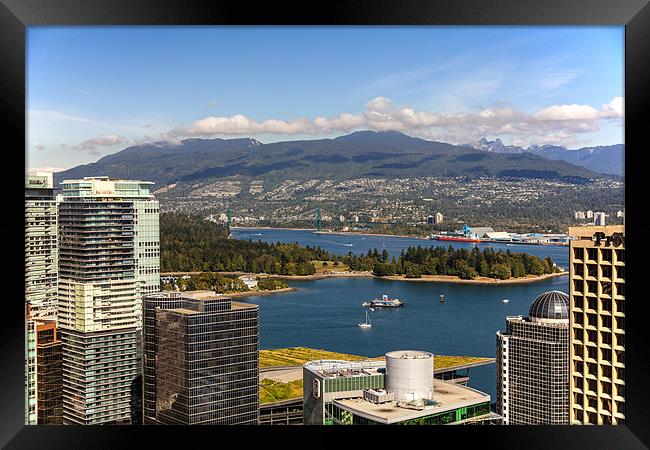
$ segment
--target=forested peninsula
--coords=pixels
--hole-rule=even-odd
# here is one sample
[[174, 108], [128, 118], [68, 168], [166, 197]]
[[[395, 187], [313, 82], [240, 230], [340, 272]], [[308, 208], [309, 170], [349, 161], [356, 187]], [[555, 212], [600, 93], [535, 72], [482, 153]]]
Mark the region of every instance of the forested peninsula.
[[521, 252], [495, 251], [491, 248], [455, 249], [451, 247], [410, 247], [397, 256], [390, 257], [387, 251], [370, 250], [365, 254], [356, 255], [350, 252], [346, 255], [334, 255], [318, 247], [302, 246], [297, 243], [269, 243], [258, 241], [232, 239], [224, 226], [205, 220], [198, 216], [175, 213], [165, 213], [160, 216], [161, 272], [239, 272], [293, 276], [298, 275], [312, 275], [316, 273], [315, 262], [325, 262], [334, 269], [338, 267], [353, 271], [369, 271], [376, 276], [390, 276], [401, 275], [407, 278], [417, 279], [425, 275], [439, 275], [456, 276], [464, 280], [482, 277], [502, 280], [556, 273], [560, 271], [550, 257], [544, 259]]

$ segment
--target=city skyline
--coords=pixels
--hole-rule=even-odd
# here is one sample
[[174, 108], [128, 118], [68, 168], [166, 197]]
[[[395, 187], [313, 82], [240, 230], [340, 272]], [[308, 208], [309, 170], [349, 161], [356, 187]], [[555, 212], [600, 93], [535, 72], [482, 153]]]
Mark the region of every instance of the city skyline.
[[253, 137], [265, 143], [286, 140], [327, 138], [362, 129], [393, 129], [410, 135], [460, 144], [473, 142], [484, 136], [517, 145], [556, 144], [572, 147], [623, 143], [623, 27], [385, 27], [283, 28], [251, 27], [152, 27], [71, 28], [33, 27], [28, 30], [28, 88], [27, 107], [29, 168], [63, 169], [90, 162], [130, 145], [164, 139], [171, 141], [193, 137]]

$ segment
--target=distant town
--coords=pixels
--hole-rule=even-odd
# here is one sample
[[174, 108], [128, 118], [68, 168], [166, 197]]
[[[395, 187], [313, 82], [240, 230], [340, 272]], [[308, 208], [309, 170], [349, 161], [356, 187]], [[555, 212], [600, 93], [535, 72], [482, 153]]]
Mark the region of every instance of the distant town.
[[[517, 233], [543, 233], [566, 234], [568, 227], [583, 224], [623, 224], [622, 203], [623, 182], [609, 179], [596, 180], [584, 185], [552, 180], [526, 179], [513, 180], [489, 178], [468, 179], [464, 177], [443, 179], [424, 177], [420, 178], [393, 179], [371, 178], [336, 182], [329, 180], [286, 180], [273, 187], [265, 187], [263, 181], [222, 180], [215, 182], [194, 184], [188, 187], [165, 186], [154, 191], [160, 199], [162, 211], [177, 212], [181, 211], [202, 214], [210, 220], [226, 223], [229, 208], [231, 226], [263, 226], [309, 228], [316, 224], [318, 210], [323, 227], [335, 231], [373, 231], [383, 233], [427, 236], [436, 231], [452, 231], [466, 224], [492, 227], [496, 230]], [[584, 205], [584, 217], [574, 209], [576, 204]]]

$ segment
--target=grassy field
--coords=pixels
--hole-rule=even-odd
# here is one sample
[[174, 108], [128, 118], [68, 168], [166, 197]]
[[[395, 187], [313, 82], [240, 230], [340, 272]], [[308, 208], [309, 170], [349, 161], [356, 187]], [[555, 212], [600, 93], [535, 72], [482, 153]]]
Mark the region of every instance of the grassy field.
[[323, 359], [360, 360], [367, 359], [367, 357], [333, 352], [324, 350], [301, 347], [266, 350], [260, 350], [260, 367], [297, 365], [301, 365], [309, 361]]
[[[266, 350], [260, 350], [260, 367], [301, 365], [309, 361], [323, 359], [338, 359], [351, 361], [369, 359], [383, 359], [385, 356], [373, 357], [355, 355], [333, 352], [325, 350], [300, 347]], [[445, 368], [491, 360], [491, 358], [463, 356], [434, 355], [434, 368]]]
[[317, 261], [313, 260], [315, 261], [311, 261], [314, 266], [316, 270], [316, 274], [320, 274], [329, 273], [333, 271], [342, 272], [346, 272], [350, 270], [348, 265], [340, 262], [338, 266], [334, 266], [332, 262], [327, 262], [328, 266], [323, 266], [324, 261]]
[[269, 379], [263, 379], [260, 384], [260, 403], [267, 403], [290, 399], [293, 398], [302, 397], [303, 393], [303, 381], [302, 379], [284, 383]]

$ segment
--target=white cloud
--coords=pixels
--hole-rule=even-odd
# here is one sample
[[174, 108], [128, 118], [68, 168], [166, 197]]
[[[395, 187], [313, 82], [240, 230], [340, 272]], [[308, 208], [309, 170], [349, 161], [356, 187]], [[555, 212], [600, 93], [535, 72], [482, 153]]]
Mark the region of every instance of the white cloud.
[[349, 132], [361, 129], [378, 130], [396, 130], [412, 135], [454, 143], [468, 143], [485, 136], [510, 136], [512, 142], [523, 144], [553, 144], [570, 145], [579, 142], [578, 135], [598, 131], [605, 119], [623, 118], [623, 97], [616, 97], [599, 110], [590, 105], [571, 104], [565, 105], [552, 105], [531, 113], [504, 106], [497, 106], [482, 108], [476, 111], [446, 114], [435, 112], [417, 111], [408, 106], [396, 106], [389, 98], [378, 96], [366, 103], [364, 111], [357, 114], [343, 113], [335, 117], [317, 117], [312, 120], [305, 118], [295, 118], [290, 120], [272, 119], [258, 122], [241, 114], [230, 116], [212, 116], [199, 120], [188, 126], [178, 126], [162, 135], [163, 139], [176, 142], [185, 137], [208, 137], [222, 135], [234, 135], [247, 136], [265, 134], [296, 135], [323, 135]]
[[99, 155], [98, 147], [112, 147], [117, 145], [124, 144], [127, 142], [126, 138], [116, 135], [106, 135], [104, 136], [90, 139], [86, 140], [75, 146], [73, 146], [74, 149], [84, 151], [88, 151], [94, 155]]
[[601, 113], [596, 109], [588, 105], [570, 104], [572, 105], [558, 105], [542, 109], [534, 114], [534, 118], [535, 118], [541, 121], [563, 121], [586, 120], [594, 120], [599, 118]]
[[624, 115], [624, 97], [614, 97], [614, 99], [608, 103], [603, 105], [603, 109], [607, 116], [618, 117], [622, 118]]

